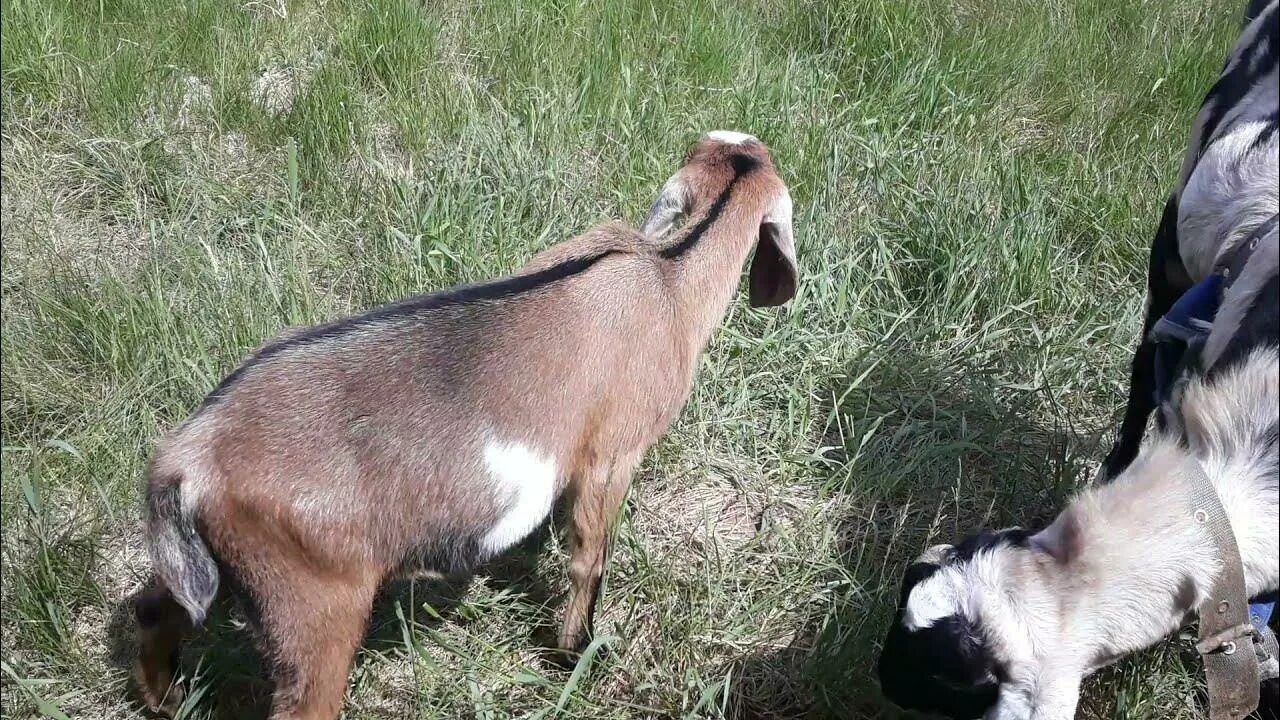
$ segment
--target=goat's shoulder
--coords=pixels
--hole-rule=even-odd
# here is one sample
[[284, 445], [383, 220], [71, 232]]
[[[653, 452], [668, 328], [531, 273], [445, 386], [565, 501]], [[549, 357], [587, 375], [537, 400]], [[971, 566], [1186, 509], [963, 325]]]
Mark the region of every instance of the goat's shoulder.
[[526, 274], [538, 272], [566, 263], [586, 259], [599, 259], [606, 256], [617, 255], [641, 256], [645, 243], [645, 238], [642, 233], [621, 223], [611, 222], [595, 227], [570, 239], [558, 243], [536, 254], [520, 269], [519, 274]]

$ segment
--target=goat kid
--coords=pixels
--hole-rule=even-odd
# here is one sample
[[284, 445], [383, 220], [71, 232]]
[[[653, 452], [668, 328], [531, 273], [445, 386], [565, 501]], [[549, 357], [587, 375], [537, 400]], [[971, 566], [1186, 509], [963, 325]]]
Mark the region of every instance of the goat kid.
[[938, 545], [921, 554], [906, 570], [897, 613], [878, 662], [882, 691], [899, 706], [959, 718], [1065, 720], [1074, 717], [1082, 678], [1132, 652], [1154, 645], [1191, 619], [1223, 565], [1209, 531], [1191, 519], [1193, 509], [1182, 480], [1197, 462], [1216, 488], [1231, 523], [1242, 556], [1247, 592], [1252, 598], [1274, 597], [1280, 580], [1277, 556], [1280, 491], [1276, 435], [1280, 400], [1280, 359], [1274, 344], [1257, 348], [1186, 386], [1180, 415], [1187, 434], [1163, 434], [1153, 439], [1130, 467], [1111, 483], [1098, 485], [1082, 493], [1045, 529], [1035, 533], [1016, 528], [978, 534], [956, 545]]
[[753, 305], [780, 305], [794, 296], [797, 280], [790, 197], [764, 144], [748, 135], [717, 130], [702, 137], [663, 188], [640, 231], [611, 223], [547, 249], [510, 277], [410, 299], [268, 342], [217, 387], [194, 414], [160, 443], [149, 469], [146, 496], [147, 535], [158, 582], [136, 602], [143, 643], [135, 674], [151, 707], [172, 712], [180, 702], [173, 662], [183, 634], [203, 621], [222, 580], [246, 603], [276, 683], [270, 713], [273, 720], [335, 718], [339, 714], [352, 656], [362, 638], [376, 592], [387, 579], [418, 573], [464, 574], [515, 544], [543, 522], [560, 496], [570, 497], [570, 594], [557, 644], [565, 652], [579, 651], [589, 636], [612, 523], [643, 453], [667, 428], [691, 390], [698, 356], [727, 311], [754, 245], [749, 294]]
[[[1075, 714], [1081, 680], [1100, 667], [1157, 642], [1191, 619], [1223, 565], [1210, 533], [1193, 519], [1184, 479], [1198, 464], [1218, 493], [1241, 553], [1247, 593], [1255, 600], [1274, 600], [1280, 581], [1280, 285], [1280, 236], [1270, 219], [1277, 211], [1277, 55], [1280, 51], [1277, 2], [1251, 5], [1242, 36], [1200, 113], [1179, 186], [1167, 206], [1152, 250], [1148, 315], [1143, 343], [1134, 360], [1132, 394], [1120, 441], [1106, 463], [1113, 481], [1084, 490], [1044, 531], [1032, 532], [1017, 528], [981, 533], [958, 544], [931, 547], [906, 569], [896, 615], [878, 664], [884, 694], [900, 706], [962, 718], [1065, 720]], [[1155, 350], [1147, 334], [1184, 290], [1209, 274], [1219, 258], [1246, 240], [1257, 244], [1225, 294], [1206, 340], [1184, 369], [1179, 391], [1162, 411], [1156, 434], [1139, 450], [1147, 418], [1154, 406]]]

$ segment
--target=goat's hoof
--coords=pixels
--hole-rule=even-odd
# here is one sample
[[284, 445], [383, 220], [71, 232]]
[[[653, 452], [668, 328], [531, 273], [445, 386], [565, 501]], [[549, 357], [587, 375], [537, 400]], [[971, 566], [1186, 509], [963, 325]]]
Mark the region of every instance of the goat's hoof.
[[148, 710], [155, 715], [171, 718], [176, 716], [185, 694], [179, 685], [173, 685], [163, 695], [159, 695], [153, 690], [149, 688], [143, 688], [143, 699]]
[[582, 654], [576, 650], [556, 647], [554, 648], [549, 648], [549, 659], [552, 664], [563, 670], [572, 670], [576, 665]]
[[[584, 652], [590, 644], [591, 637], [584, 637], [577, 644], [567, 647], [563, 645], [552, 649], [551, 658], [554, 663], [564, 669], [573, 669], [580, 660]], [[593, 656], [593, 662], [599, 662], [607, 659], [612, 651], [610, 645], [602, 644], [595, 649]]]
[[575, 642], [559, 641], [556, 645], [550, 648], [550, 660], [562, 669], [571, 670], [576, 666], [591, 641], [587, 635]]

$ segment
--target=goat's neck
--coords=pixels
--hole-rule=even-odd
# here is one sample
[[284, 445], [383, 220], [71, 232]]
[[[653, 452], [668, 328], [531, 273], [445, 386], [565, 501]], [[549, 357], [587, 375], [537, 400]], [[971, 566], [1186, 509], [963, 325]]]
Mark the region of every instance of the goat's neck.
[[1220, 566], [1213, 543], [1200, 525], [1194, 522], [1182, 486], [1170, 487], [1168, 469], [1184, 457], [1185, 450], [1169, 446], [1139, 460], [1150, 464], [1149, 470], [1122, 476], [1112, 483], [1091, 488], [1074, 501], [1043, 534], [1050, 544], [1059, 543], [1066, 560], [1043, 563], [1048, 585], [1061, 603], [1062, 613], [1058, 629], [1064, 643], [1079, 650], [1078, 659], [1086, 673], [1131, 652], [1151, 646], [1181, 626], [1208, 592]]
[[[745, 262], [756, 240], [759, 218], [751, 214], [745, 203], [731, 203], [707, 229], [698, 242], [672, 263], [672, 284], [673, 303], [678, 322], [694, 356], [706, 345], [711, 335], [721, 323], [737, 291]], [[688, 225], [693, 226], [700, 219], [695, 216]]]

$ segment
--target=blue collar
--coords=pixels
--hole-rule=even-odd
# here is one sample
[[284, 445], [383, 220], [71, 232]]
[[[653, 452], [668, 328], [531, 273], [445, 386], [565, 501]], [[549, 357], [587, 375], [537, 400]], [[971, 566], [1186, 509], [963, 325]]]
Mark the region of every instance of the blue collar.
[[1151, 331], [1149, 338], [1156, 342], [1164, 342], [1174, 340], [1187, 344], [1206, 338], [1221, 304], [1224, 280], [1223, 276], [1215, 273], [1194, 286], [1179, 298], [1165, 315], [1159, 319]]
[[1251, 603], [1249, 606], [1249, 617], [1251, 623], [1260, 634], [1266, 630], [1271, 616], [1274, 610], [1276, 602], [1267, 602]]
[[1172, 399], [1174, 383], [1189, 363], [1194, 362], [1209, 333], [1226, 291], [1240, 276], [1261, 239], [1272, 233], [1280, 222], [1280, 212], [1271, 216], [1228, 250], [1218, 259], [1210, 275], [1183, 294], [1166, 313], [1152, 327], [1146, 339], [1155, 343], [1155, 404], [1160, 408]]
[[1165, 315], [1158, 320], [1150, 331], [1148, 339], [1155, 343], [1154, 401], [1157, 407], [1163, 407], [1172, 400], [1175, 383], [1190, 360], [1196, 356], [1207, 338], [1223, 296], [1224, 277], [1216, 272], [1194, 286], [1179, 298]]

